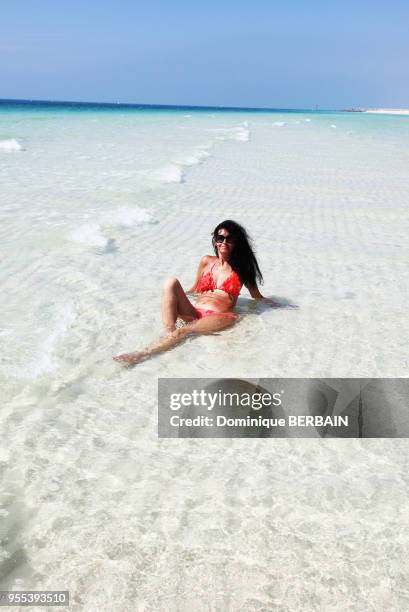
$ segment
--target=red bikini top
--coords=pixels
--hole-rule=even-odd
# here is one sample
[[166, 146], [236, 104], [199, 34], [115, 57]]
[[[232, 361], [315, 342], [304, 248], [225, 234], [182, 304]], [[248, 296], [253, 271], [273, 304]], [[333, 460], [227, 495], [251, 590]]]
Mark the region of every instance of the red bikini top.
[[229, 294], [235, 297], [239, 296], [243, 283], [241, 282], [239, 277], [237, 273], [233, 271], [228, 278], [224, 280], [222, 284], [217, 288], [216, 283], [212, 274], [212, 271], [217, 262], [215, 262], [209, 272], [205, 274], [200, 278], [196, 288], [196, 292], [201, 293], [208, 291], [213, 291], [217, 289], [224, 291]]

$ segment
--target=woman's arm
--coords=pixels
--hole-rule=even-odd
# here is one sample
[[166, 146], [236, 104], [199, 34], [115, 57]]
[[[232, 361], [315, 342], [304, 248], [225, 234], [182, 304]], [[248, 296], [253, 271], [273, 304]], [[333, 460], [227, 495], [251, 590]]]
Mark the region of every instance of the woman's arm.
[[185, 292], [188, 293], [194, 293], [196, 289], [199, 280], [202, 275], [205, 268], [208, 264], [211, 258], [211, 256], [207, 255], [201, 258], [197, 271], [195, 280], [193, 285], [190, 289]]
[[248, 287], [248, 289], [252, 298], [255, 299], [265, 299], [259, 290], [257, 284]]

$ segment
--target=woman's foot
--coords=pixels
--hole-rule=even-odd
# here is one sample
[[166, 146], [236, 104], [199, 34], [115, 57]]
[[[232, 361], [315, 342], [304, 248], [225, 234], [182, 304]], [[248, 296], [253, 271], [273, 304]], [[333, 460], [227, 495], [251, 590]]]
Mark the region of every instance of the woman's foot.
[[123, 354], [113, 357], [113, 360], [125, 365], [133, 365], [140, 362], [145, 357], [145, 353], [143, 352], [132, 352], [134, 353]]

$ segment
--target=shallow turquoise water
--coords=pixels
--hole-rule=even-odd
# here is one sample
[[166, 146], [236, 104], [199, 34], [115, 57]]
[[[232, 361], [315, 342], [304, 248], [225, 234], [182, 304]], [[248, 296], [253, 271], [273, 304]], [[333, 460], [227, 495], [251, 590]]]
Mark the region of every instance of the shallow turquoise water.
[[[75, 598], [73, 609], [107, 609], [114, 585], [120, 594], [118, 610], [140, 610], [213, 609], [291, 609], [312, 598], [325, 609], [333, 609], [329, 583], [341, 609], [365, 609], [371, 588], [387, 610], [402, 605], [398, 589], [404, 589], [401, 549], [406, 541], [400, 532], [407, 491], [407, 455], [405, 441], [342, 441], [342, 445], [314, 440], [283, 440], [279, 447], [261, 440], [210, 442], [156, 440], [156, 384], [158, 376], [229, 376], [233, 377], [306, 376], [407, 376], [408, 220], [409, 118], [339, 113], [96, 108], [0, 107], [0, 231], [1, 384], [4, 400], [1, 420], [1, 514], [6, 535], [0, 573], [3, 588], [69, 588]], [[191, 284], [199, 258], [210, 251], [210, 232], [225, 217], [240, 220], [252, 234], [265, 280], [262, 293], [297, 304], [299, 310], [269, 310], [253, 303], [245, 291], [238, 301], [239, 325], [219, 336], [197, 338], [126, 373], [110, 360], [113, 354], [139, 348], [160, 335], [160, 290], [165, 277], [176, 275], [185, 287]], [[390, 547], [390, 568], [397, 576], [394, 592], [381, 582], [386, 545]], [[311, 575], [323, 577], [312, 590]]]

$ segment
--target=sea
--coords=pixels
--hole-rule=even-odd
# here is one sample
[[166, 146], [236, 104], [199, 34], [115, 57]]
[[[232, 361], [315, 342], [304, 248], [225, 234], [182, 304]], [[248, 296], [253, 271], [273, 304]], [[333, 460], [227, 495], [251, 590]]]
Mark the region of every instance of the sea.
[[[157, 378], [364, 377], [408, 377], [409, 117], [338, 111], [161, 106], [0, 100], [0, 387], [2, 397], [0, 419], [0, 588], [70, 590], [71, 610], [171, 611], [250, 610], [395, 610], [407, 608], [409, 595], [405, 578], [408, 517], [409, 451], [406, 439], [158, 440], [157, 427]], [[211, 235], [215, 226], [227, 218], [241, 223], [251, 235], [264, 280], [260, 292], [280, 303], [280, 309], [253, 301], [245, 289], [237, 302], [238, 323], [219, 334], [191, 338], [174, 349], [126, 370], [111, 359], [115, 355], [143, 348], [163, 334], [160, 311], [162, 285], [168, 277], [177, 277], [186, 290], [192, 285], [200, 258], [212, 252]]]

